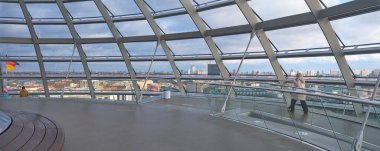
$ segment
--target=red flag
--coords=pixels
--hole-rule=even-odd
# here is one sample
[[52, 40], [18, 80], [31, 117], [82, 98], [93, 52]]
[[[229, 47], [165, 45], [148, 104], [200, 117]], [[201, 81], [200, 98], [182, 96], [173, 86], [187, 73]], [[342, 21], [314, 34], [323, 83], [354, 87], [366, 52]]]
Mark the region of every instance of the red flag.
[[7, 61], [5, 66], [6, 68], [6, 70], [13, 71], [14, 71], [15, 66], [20, 64], [16, 63], [18, 62], [12, 61]]

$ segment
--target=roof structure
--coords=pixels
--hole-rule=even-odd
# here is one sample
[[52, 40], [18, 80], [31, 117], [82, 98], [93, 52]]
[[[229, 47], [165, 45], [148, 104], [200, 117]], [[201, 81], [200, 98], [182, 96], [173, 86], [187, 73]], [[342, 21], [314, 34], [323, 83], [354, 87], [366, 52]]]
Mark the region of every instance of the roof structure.
[[[110, 87], [125, 86], [120, 91], [128, 90], [128, 94], [141, 94], [143, 80], [161, 81], [183, 93], [192, 92], [191, 87], [186, 84], [190, 80], [223, 80], [264, 81], [271, 82], [288, 80], [298, 72], [303, 73], [312, 83], [341, 85], [350, 88], [374, 84], [374, 80], [380, 70], [379, 61], [379, 44], [380, 2], [376, 0], [351, 1], [347, 0], [299, 0], [289, 1], [275, 0], [269, 1], [247, 0], [121, 0], [0, 0], [0, 45], [2, 69], [3, 86], [12, 86], [11, 90], [17, 90], [17, 85], [40, 86], [45, 90], [34, 93], [47, 97], [58, 94], [63, 89], [69, 93], [85, 95], [95, 98], [97, 93], [101, 94], [102, 90], [97, 88], [99, 83]], [[11, 72], [7, 72], [4, 67], [5, 61], [15, 61], [20, 64]], [[219, 74], [209, 75], [210, 69], [217, 69]]]
[[[47, 114], [56, 113], [58, 119], [63, 119], [72, 114], [69, 104], [74, 104], [83, 119], [91, 119], [107, 110], [107, 114], [124, 117], [124, 112], [134, 113], [126, 119], [135, 120], [137, 113], [157, 107], [157, 111], [149, 113], [160, 118], [142, 116], [144, 121], [154, 122], [176, 127], [177, 132], [167, 126], [163, 134], [184, 132], [180, 128], [194, 127], [188, 124], [177, 129], [177, 125], [161, 119], [173, 116], [174, 122], [197, 113], [228, 119], [274, 132], [312, 146], [328, 150], [379, 150], [380, 146], [378, 136], [380, 125], [379, 111], [380, 59], [380, 0], [199, 0], [0, 0], [0, 97], [1, 103], [7, 106], [25, 109], [22, 105], [26, 100], [35, 101], [33, 109]], [[219, 132], [232, 130], [226, 140], [232, 139], [240, 143], [250, 141], [244, 137], [236, 137], [235, 132], [243, 134], [245, 130], [227, 126], [222, 130], [210, 128]], [[69, 126], [69, 134], [86, 127], [85, 120], [68, 120], [75, 128]], [[306, 77], [306, 87], [294, 83], [294, 78], [301, 73]], [[24, 87], [32, 97], [24, 99], [17, 99], [18, 92]], [[1, 118], [8, 122], [0, 123], [4, 132], [13, 122], [9, 122], [10, 116], [4, 114]], [[214, 122], [203, 117], [193, 120], [207, 125]], [[216, 138], [221, 136], [203, 132], [192, 128], [196, 132]], [[302, 113], [299, 106], [294, 107], [295, 97], [302, 102]], [[125, 129], [122, 124], [108, 131], [123, 134], [116, 128]], [[109, 118], [101, 118], [95, 126], [103, 125]], [[200, 139], [192, 142], [201, 142], [208, 146], [209, 137], [204, 137], [207, 141]], [[230, 142], [212, 147], [232, 146]], [[169, 102], [170, 91], [176, 95]], [[170, 116], [166, 116], [161, 110], [170, 111]], [[100, 134], [95, 129], [90, 130], [96, 136]], [[150, 139], [149, 135], [162, 136], [155, 133], [146, 133]], [[269, 140], [261, 136], [254, 139]], [[132, 129], [133, 133], [139, 133], [138, 129]], [[182, 139], [183, 143], [188, 144], [187, 139]], [[85, 105], [87, 110], [82, 110], [83, 106], [77, 104]], [[219, 139], [214, 144], [224, 142]], [[151, 130], [157, 130], [151, 127], [145, 127]], [[175, 147], [184, 147], [176, 143]], [[275, 148], [283, 145], [274, 144]], [[122, 121], [122, 118], [112, 120]], [[249, 143], [245, 148], [250, 149]], [[166, 100], [159, 100], [164, 96]], [[238, 143], [231, 143], [239, 147]], [[155, 126], [151, 124], [142, 125]]]

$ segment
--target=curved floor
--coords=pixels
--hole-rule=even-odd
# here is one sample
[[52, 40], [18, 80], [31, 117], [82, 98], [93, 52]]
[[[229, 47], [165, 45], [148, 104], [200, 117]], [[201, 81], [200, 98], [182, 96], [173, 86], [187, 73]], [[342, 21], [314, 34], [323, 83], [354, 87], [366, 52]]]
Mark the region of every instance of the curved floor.
[[63, 147], [64, 141], [64, 131], [60, 125], [54, 121], [38, 114], [36, 114], [20, 111], [3, 111], [12, 118], [12, 122], [10, 126], [0, 135], [0, 150], [5, 151], [28, 151], [32, 150], [41, 151], [61, 151]]
[[0, 134], [1, 134], [9, 127], [12, 122], [12, 121], [11, 117], [7, 115], [1, 111], [0, 112]]
[[129, 104], [99, 103], [84, 101], [48, 101], [28, 99], [14, 100], [4, 100], [0, 101], [0, 108], [10, 110], [19, 110], [30, 112], [38, 113], [55, 120], [61, 124], [65, 130], [65, 141], [64, 150], [67, 151], [116, 151], [120, 150], [159, 151], [211, 151], [215, 150], [222, 151], [238, 150], [242, 151], [263, 150], [277, 150], [281, 151], [288, 150], [296, 151], [315, 150], [309, 146], [277, 134], [242, 124], [210, 116], [208, 110], [197, 107], [203, 103], [193, 98], [175, 98], [170, 101], [158, 101], [139, 105]]

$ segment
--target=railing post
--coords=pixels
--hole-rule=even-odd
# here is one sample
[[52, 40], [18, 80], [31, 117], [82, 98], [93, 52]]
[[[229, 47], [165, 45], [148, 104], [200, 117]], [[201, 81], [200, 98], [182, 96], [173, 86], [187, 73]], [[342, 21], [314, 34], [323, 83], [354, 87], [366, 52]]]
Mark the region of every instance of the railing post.
[[[247, 54], [248, 50], [253, 38], [254, 38], [256, 34], [254, 30], [253, 30], [250, 35], [250, 38], [245, 50], [244, 54], [241, 60], [237, 70], [234, 76], [235, 76], [233, 80], [233, 83], [231, 84], [236, 84], [236, 80], [239, 74], [240, 69], [244, 61]], [[225, 101], [221, 110], [222, 113], [225, 112], [226, 106], [227, 106], [227, 102], [230, 98], [230, 94], [232, 97], [231, 91], [232, 93], [233, 87], [229, 87], [229, 88]]]
[[[364, 134], [364, 130], [370, 114], [370, 111], [372, 107], [372, 105], [369, 105], [364, 119], [363, 120], [361, 130], [359, 131], [357, 136], [354, 141], [353, 145], [351, 149], [354, 151], [359, 151], [361, 150]], [[377, 79], [377, 82], [374, 88], [372, 95], [370, 99], [370, 101], [373, 101], [376, 95], [378, 87], [379, 87], [380, 83], [380, 72]]]

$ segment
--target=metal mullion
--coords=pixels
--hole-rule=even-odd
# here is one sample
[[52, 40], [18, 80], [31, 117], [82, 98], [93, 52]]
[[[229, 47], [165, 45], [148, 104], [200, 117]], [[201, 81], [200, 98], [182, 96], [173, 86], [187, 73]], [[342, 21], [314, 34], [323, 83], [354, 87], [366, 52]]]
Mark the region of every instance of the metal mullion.
[[[328, 8], [324, 2], [322, 1], [324, 0], [319, 0], [320, 4], [324, 7], [324, 9]], [[336, 34], [336, 35], [339, 41], [342, 43], [344, 49], [345, 45], [344, 42], [343, 42], [337, 33]]]
[[173, 53], [172, 48], [171, 50], [169, 46], [169, 51], [171, 52], [171, 56], [172, 54], [174, 58], [176, 56], [174, 52]]
[[[142, 1], [146, 4], [147, 7], [148, 5], [149, 9], [153, 11], [153, 15], [154, 14], [157, 12], [146, 2], [145, 1], [145, 0]], [[150, 11], [149, 10], [149, 12], [150, 12]]]
[[104, 6], [109, 13], [111, 14], [112, 18], [116, 16], [110, 11], [106, 5], [104, 5]]
[[341, 44], [342, 42], [343, 48], [343, 50], [346, 46], [342, 40], [341, 40], [340, 36], [336, 33], [335, 33], [337, 37], [340, 42]]
[[[286, 77], [283, 71], [283, 69], [279, 62], [277, 58], [277, 56], [273, 48], [274, 47], [277, 51], [277, 49], [272, 43], [269, 39], [264, 31], [265, 30], [259, 29], [261, 30], [256, 30], [256, 26], [258, 22], [258, 20], [254, 12], [250, 6], [248, 4], [246, 0], [235, 0], [235, 2], [253, 30], [252, 32], [256, 33], [257, 37], [261, 44], [269, 60], [277, 78], [280, 84], [285, 84]], [[290, 105], [291, 98], [290, 100], [290, 94], [286, 93], [284, 93], [286, 104]]]
[[[341, 72], [342, 75], [347, 87], [351, 90], [349, 91], [352, 96], [358, 96], [358, 94], [355, 88], [355, 84], [353, 78], [353, 76], [351, 72], [348, 64], [339, 42], [339, 39], [336, 34], [328, 18], [318, 18], [317, 16], [322, 9], [322, 7], [318, 0], [305, 0], [306, 3], [313, 14], [319, 25], [329, 45]], [[356, 103], [353, 104], [355, 111], [357, 115], [359, 115], [363, 112], [363, 108], [360, 104]]]
[[158, 25], [155, 21], [152, 14], [149, 12], [148, 5], [142, 0], [135, 0], [136, 5], [138, 6], [140, 10], [143, 14], [151, 27], [157, 38], [158, 42], [160, 42], [161, 45], [168, 60], [168, 61], [170, 64], [174, 74], [177, 81], [178, 86], [182, 94], [186, 94], [186, 93], [185, 89], [181, 80], [181, 74], [176, 65], [174, 61], [174, 58], [171, 50], [166, 41], [162, 39], [162, 35], [164, 35], [160, 32], [160, 28]]
[[276, 47], [272, 41], [268, 38], [268, 39], [270, 43], [276, 51], [277, 52], [279, 52], [278, 48]]
[[124, 58], [129, 74], [133, 84], [134, 89], [136, 93], [136, 102], [140, 99], [141, 93], [141, 92], [140, 88], [136, 80], [136, 74], [131, 63], [131, 59], [127, 52], [128, 52], [122, 41], [123, 41], [122, 37], [121, 36], [117, 31], [117, 29], [113, 21], [109, 15], [104, 5], [101, 1], [102, 0], [94, 0], [95, 3], [103, 17], [107, 24], [118, 46], [123, 58]]
[[34, 27], [32, 23], [32, 19], [30, 14], [28, 10], [24, 1], [25, 0], [19, 0], [19, 3], [29, 30], [33, 43], [38, 61], [40, 72], [43, 84], [45, 95], [45, 97], [50, 97], [50, 95], [47, 81], [45, 68], [44, 66], [43, 59], [40, 47], [38, 41], [38, 37], [35, 31]]
[[195, 3], [196, 3], [197, 6], [201, 5], [195, 0], [191, 0]]
[[[281, 67], [279, 63], [276, 55], [273, 49], [271, 41], [268, 38], [263, 30], [257, 30], [254, 32], [256, 32], [258, 39], [262, 45], [264, 49], [266, 54], [267, 54], [268, 58], [272, 65], [274, 72], [275, 72], [278, 79], [278, 80], [283, 81], [285, 80], [285, 77], [281, 70]], [[256, 17], [252, 10], [246, 1], [247, 0], [235, 0], [236, 3], [239, 8], [251, 26], [254, 31], [255, 29], [256, 25], [258, 22]]]
[[[160, 26], [158, 26], [159, 30], [164, 34], [166, 34]], [[149, 14], [150, 14], [150, 13], [149, 12]]]
[[76, 30], [74, 26], [73, 21], [68, 11], [61, 0], [56, 0], [56, 2], [67, 24], [69, 30], [74, 40], [74, 44], [77, 48], [78, 52], [80, 56], [84, 71], [85, 71], [86, 78], [90, 92], [91, 98], [95, 99], [96, 98], [95, 94], [95, 90], [92, 81], [91, 73], [90, 72], [86, 58], [86, 55], [84, 51], [81, 42], [80, 44], [80, 39], [79, 35]]
[[257, 11], [254, 11], [251, 7], [251, 9], [257, 18], [262, 22], [265, 21], [255, 12]]
[[358, 78], [357, 77], [350, 66], [349, 67], [350, 71], [353, 76], [354, 79]]
[[206, 34], [207, 29], [205, 24], [203, 20], [198, 13], [189, 0], [180, 0], [181, 3], [189, 15], [192, 19], [194, 23], [197, 27], [202, 36], [207, 44], [221, 73], [223, 80], [229, 80], [230, 75], [227, 69], [222, 60], [221, 54], [220, 54], [218, 49], [212, 37]]
[[202, 18], [201, 18], [204, 24], [211, 30], [214, 29]]
[[328, 8], [327, 5], [322, 1], [324, 0], [319, 0], [319, 1], [322, 5], [324, 8]]
[[288, 78], [288, 75], [285, 70], [281, 65], [280, 63], [280, 66], [286, 78], [287, 76]]

